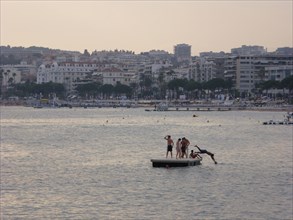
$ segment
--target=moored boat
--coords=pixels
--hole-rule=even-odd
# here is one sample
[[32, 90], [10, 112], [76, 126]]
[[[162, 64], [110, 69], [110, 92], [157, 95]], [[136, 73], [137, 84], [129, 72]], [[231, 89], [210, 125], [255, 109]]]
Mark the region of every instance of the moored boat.
[[288, 112], [286, 113], [288, 114], [284, 115], [284, 119], [281, 121], [270, 120], [262, 123], [264, 124], [262, 125], [292, 125], [293, 123], [293, 113]]
[[278, 121], [270, 120], [262, 123], [264, 124], [262, 125], [289, 125], [293, 124], [293, 121], [286, 120], [282, 121]]
[[168, 109], [168, 105], [169, 104], [165, 103], [161, 102], [163, 103], [159, 103], [159, 105], [155, 107], [155, 111], [167, 111]]

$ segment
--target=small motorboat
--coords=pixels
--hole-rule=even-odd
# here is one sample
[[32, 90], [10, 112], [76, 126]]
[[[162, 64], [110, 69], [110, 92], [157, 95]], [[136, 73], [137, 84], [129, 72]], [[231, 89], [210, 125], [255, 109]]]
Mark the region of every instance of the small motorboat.
[[289, 125], [293, 124], [293, 121], [287, 120], [286, 119], [282, 121], [277, 121], [271, 120], [264, 122], [263, 121], [263, 125]]

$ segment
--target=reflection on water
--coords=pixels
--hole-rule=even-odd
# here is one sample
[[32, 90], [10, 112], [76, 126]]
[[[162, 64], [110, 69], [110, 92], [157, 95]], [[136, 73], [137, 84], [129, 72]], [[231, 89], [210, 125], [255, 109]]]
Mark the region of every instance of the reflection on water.
[[[13, 107], [2, 107], [1, 112], [1, 217], [5, 219], [132, 219], [292, 219], [292, 125], [263, 126], [262, 121], [284, 117], [282, 112], [257, 112], [241, 111], [219, 112], [198, 112], [199, 117], [192, 117], [193, 112], [146, 112], [142, 109], [37, 109]], [[219, 164], [215, 166], [210, 158], [205, 156], [201, 166], [182, 168], [152, 168], [150, 158], [165, 157], [166, 144], [163, 138], [168, 133], [175, 139], [185, 136], [190, 140], [192, 145], [197, 144], [213, 152]]]

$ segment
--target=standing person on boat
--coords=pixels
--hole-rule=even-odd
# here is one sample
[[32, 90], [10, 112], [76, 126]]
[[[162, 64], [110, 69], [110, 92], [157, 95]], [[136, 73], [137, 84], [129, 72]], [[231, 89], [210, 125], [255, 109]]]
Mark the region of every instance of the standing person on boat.
[[198, 148], [199, 152], [195, 152], [197, 153], [204, 154], [208, 154], [214, 162], [216, 164], [217, 164], [216, 160], [214, 158], [214, 154], [204, 149], [200, 149], [196, 144], [194, 147]]
[[179, 158], [181, 158], [181, 138], [179, 138], [176, 143], [176, 159]]
[[189, 140], [184, 137], [183, 136], [181, 143], [181, 158], [184, 158], [184, 154], [185, 155], [187, 159], [188, 157], [187, 151], [189, 144], [190, 146], [190, 144]]
[[173, 140], [172, 140], [170, 135], [168, 135], [163, 138], [166, 140], [167, 140], [167, 146], [166, 159], [168, 156], [169, 151], [172, 159], [172, 149], [174, 144]]

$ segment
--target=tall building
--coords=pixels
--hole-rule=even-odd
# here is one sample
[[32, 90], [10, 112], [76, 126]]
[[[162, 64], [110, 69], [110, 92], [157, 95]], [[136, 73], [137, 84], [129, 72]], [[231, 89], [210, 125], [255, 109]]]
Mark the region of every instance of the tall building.
[[178, 44], [174, 46], [174, 55], [178, 63], [179, 62], [190, 61], [191, 57], [191, 46], [187, 44]]
[[237, 57], [236, 62], [236, 88], [241, 92], [246, 92], [250, 93], [255, 88], [255, 84], [263, 81], [270, 80], [275, 80], [280, 81], [289, 76], [293, 73], [292, 69], [293, 61], [293, 57], [291, 56], [268, 55], [264, 56], [241, 56]]
[[281, 48], [276, 48], [278, 49], [274, 52], [278, 55], [291, 56], [293, 56], [293, 48], [291, 47], [283, 47]]
[[224, 62], [224, 79], [227, 80], [231, 81], [234, 87], [236, 86], [236, 75], [237, 65], [236, 65], [238, 57], [236, 56], [230, 56], [226, 58]]
[[250, 46], [242, 45], [242, 47], [238, 48], [232, 48], [231, 51], [232, 55], [241, 56], [256, 56], [263, 55], [267, 53], [266, 49], [262, 46]]

